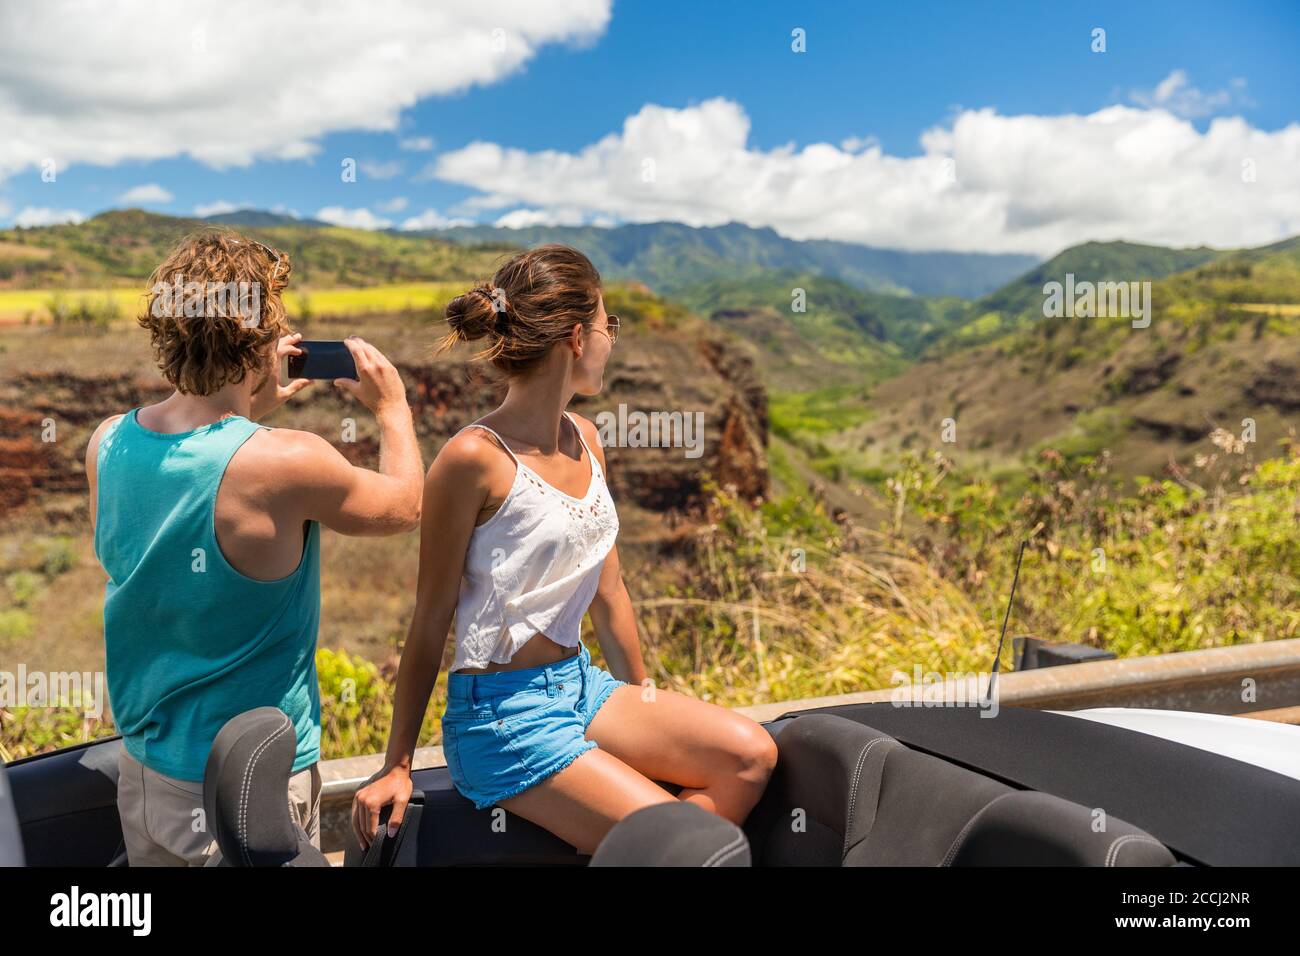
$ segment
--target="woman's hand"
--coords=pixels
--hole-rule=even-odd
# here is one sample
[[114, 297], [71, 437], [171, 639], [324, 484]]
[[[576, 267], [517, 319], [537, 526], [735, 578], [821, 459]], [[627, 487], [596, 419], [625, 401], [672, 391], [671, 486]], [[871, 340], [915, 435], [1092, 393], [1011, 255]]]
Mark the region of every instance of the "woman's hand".
[[312, 380], [304, 378], [295, 379], [282, 387], [279, 383], [279, 364], [282, 357], [302, 354], [302, 349], [296, 345], [302, 338], [302, 333], [294, 333], [281, 337], [277, 342], [272, 366], [265, 383], [251, 395], [250, 420], [259, 420], [277, 409], [290, 397], [310, 385]]
[[399, 766], [379, 770], [355, 795], [352, 806], [352, 819], [354, 831], [363, 850], [367, 851], [378, 829], [381, 809], [390, 804], [393, 808], [388, 821], [387, 833], [390, 837], [396, 834], [408, 805], [413, 788], [409, 769]]

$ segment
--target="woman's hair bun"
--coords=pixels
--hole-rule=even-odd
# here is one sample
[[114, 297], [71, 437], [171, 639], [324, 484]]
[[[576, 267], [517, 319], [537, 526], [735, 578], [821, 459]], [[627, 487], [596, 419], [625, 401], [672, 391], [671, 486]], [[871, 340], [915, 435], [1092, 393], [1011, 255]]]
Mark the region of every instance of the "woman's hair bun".
[[447, 303], [445, 315], [449, 330], [436, 349], [439, 354], [463, 343], [485, 338], [489, 339], [472, 361], [488, 361], [507, 376], [527, 373], [545, 360], [555, 346], [572, 336], [575, 325], [589, 327], [599, 312], [601, 300], [601, 276], [583, 252], [558, 244], [547, 244], [516, 254], [498, 267], [491, 277]]
[[497, 330], [500, 315], [490, 288], [480, 286], [474, 288], [450, 301], [446, 308], [446, 319], [453, 334], [463, 341], [475, 341]]

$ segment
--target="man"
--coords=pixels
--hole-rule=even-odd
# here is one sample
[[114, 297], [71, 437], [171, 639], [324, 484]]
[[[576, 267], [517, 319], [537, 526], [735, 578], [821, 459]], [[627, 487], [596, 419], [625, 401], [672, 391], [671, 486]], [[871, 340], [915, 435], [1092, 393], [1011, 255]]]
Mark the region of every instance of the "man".
[[154, 273], [142, 326], [149, 330], [159, 367], [175, 391], [165, 400], [109, 418], [95, 430], [86, 453], [95, 552], [108, 574], [104, 616], [107, 685], [114, 718], [124, 739], [118, 798], [129, 864], [136, 865], [211, 865], [220, 857], [202, 814], [202, 782], [207, 756], [215, 735], [232, 716], [259, 706], [276, 706], [289, 717], [298, 742], [288, 796], [294, 817], [318, 846], [320, 709], [315, 657], [320, 600], [319, 525], [346, 535], [389, 535], [418, 528], [424, 470], [403, 385], [391, 362], [356, 336], [347, 340], [359, 378], [334, 380], [375, 414], [381, 433], [379, 470], [355, 467], [317, 434], [254, 424], [311, 383], [303, 378], [279, 385], [279, 358], [300, 353], [300, 335], [289, 334], [282, 297], [292, 268], [286, 255], [227, 231], [209, 231], [186, 238]]

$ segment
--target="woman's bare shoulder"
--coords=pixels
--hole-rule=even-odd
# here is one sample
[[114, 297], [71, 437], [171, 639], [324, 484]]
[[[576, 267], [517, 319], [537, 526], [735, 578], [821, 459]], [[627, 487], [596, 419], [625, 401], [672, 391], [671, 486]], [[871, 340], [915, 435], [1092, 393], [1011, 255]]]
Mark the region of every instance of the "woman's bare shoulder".
[[429, 477], [469, 479], [479, 482], [489, 482], [495, 477], [513, 472], [514, 464], [507, 453], [490, 433], [480, 428], [466, 428], [449, 438], [438, 452], [429, 470]]

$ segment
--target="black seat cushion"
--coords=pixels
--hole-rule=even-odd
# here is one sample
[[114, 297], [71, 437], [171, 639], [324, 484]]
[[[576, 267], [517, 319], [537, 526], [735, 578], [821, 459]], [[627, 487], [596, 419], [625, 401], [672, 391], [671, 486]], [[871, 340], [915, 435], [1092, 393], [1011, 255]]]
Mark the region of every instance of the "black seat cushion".
[[1127, 822], [1052, 795], [1034, 791], [1015, 791], [994, 800], [970, 820], [944, 861], [950, 866], [1013, 865], [1078, 866], [1171, 866], [1176, 860], [1166, 847], [1152, 836]]
[[1092, 810], [1053, 796], [1015, 788], [932, 755], [914, 751], [879, 730], [828, 713], [799, 716], [777, 736], [779, 762], [763, 798], [745, 824], [757, 865], [881, 866], [1008, 865], [1169, 865], [1173, 856], [1150, 835], [1116, 818], [1106, 820], [1104, 833], [1094, 828]]
[[593, 853], [589, 865], [598, 866], [746, 867], [751, 865], [750, 848], [744, 832], [733, 823], [696, 805], [682, 802], [665, 802], [641, 808], [622, 819], [611, 829]]
[[758, 865], [843, 865], [846, 855], [872, 830], [886, 754], [906, 749], [893, 738], [843, 718], [813, 714], [786, 721], [775, 738], [778, 746], [778, 763], [762, 798], [744, 823]]
[[204, 803], [206, 819], [222, 853], [222, 866], [325, 866], [329, 864], [290, 815], [288, 785], [296, 750], [296, 736], [290, 719], [276, 707], [263, 707], [240, 714], [226, 723], [216, 737], [206, 763], [204, 781]]

